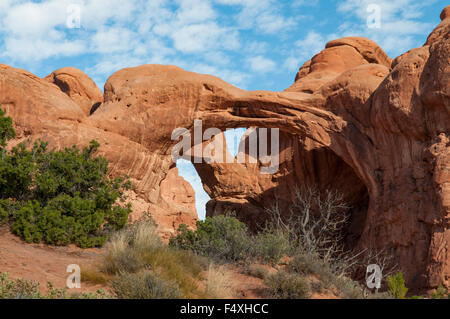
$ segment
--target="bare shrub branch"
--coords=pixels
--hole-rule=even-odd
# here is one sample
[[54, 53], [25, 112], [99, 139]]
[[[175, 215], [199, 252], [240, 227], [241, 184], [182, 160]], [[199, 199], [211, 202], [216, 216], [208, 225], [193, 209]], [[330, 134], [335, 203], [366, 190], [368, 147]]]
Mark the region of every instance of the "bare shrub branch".
[[319, 253], [322, 258], [327, 259], [331, 258], [336, 252], [342, 250], [343, 230], [349, 219], [348, 207], [343, 200], [343, 196], [337, 192], [327, 190], [322, 193], [315, 188], [301, 188], [295, 187], [290, 207], [287, 213], [281, 214], [278, 201], [268, 211], [270, 218], [270, 227], [283, 230], [289, 234], [291, 240], [298, 243], [301, 248], [307, 252], [314, 252]]

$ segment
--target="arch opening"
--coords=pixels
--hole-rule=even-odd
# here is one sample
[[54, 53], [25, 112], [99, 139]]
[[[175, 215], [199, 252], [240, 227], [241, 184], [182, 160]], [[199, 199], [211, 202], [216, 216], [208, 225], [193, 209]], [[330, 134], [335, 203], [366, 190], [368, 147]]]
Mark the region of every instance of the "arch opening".
[[[228, 210], [234, 211], [239, 219], [247, 223], [251, 229], [258, 229], [259, 225], [267, 220], [266, 208], [270, 207], [276, 201], [280, 202], [280, 208], [287, 212], [292, 201], [292, 196], [296, 186], [316, 187], [320, 191], [331, 190], [342, 194], [344, 202], [349, 206], [349, 221], [343, 231], [344, 242], [346, 249], [352, 249], [356, 247], [364, 229], [369, 202], [369, 194], [366, 186], [349, 165], [331, 149], [320, 144], [306, 137], [301, 137], [280, 131], [279, 143], [279, 169], [275, 174], [264, 176], [259, 174], [259, 164], [234, 164], [226, 163], [220, 164], [194, 163], [184, 160], [178, 164], [180, 175], [190, 182], [196, 193], [196, 206], [200, 218], [204, 219], [206, 215], [211, 216], [223, 213]], [[249, 136], [245, 128], [226, 130], [223, 135], [226, 148], [235, 159], [242, 143], [246, 143]], [[245, 153], [249, 152], [246, 147]]]
[[[195, 194], [195, 204], [198, 216], [200, 220], [204, 220], [206, 217], [206, 204], [212, 199], [204, 189], [204, 184], [197, 170], [192, 162], [185, 159], [178, 159], [176, 165], [179, 175], [189, 182], [194, 190]], [[239, 151], [239, 147], [248, 128], [236, 128], [234, 129], [228, 129], [224, 132], [225, 144], [227, 150], [235, 159]]]
[[195, 194], [195, 205], [199, 220], [204, 220], [206, 217], [206, 206], [207, 202], [211, 199], [204, 189], [203, 184], [199, 175], [192, 162], [188, 161], [184, 159], [179, 159], [176, 164], [178, 171], [179, 176], [183, 177], [187, 182], [191, 184]]

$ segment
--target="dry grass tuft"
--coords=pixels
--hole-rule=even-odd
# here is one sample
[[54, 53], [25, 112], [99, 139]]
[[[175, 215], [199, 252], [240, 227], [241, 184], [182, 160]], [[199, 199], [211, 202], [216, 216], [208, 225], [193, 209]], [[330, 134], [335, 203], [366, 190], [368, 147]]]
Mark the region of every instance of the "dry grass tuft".
[[[100, 272], [90, 271], [85, 273], [85, 279], [94, 282], [112, 282], [118, 296], [128, 297], [133, 296], [163, 296], [165, 287], [172, 292], [178, 290], [181, 298], [192, 298], [203, 297], [199, 290], [198, 283], [203, 279], [202, 274], [207, 267], [207, 261], [191, 252], [178, 249], [164, 245], [159, 237], [156, 225], [150, 221], [142, 220], [114, 234], [106, 246], [107, 252], [100, 267]], [[138, 290], [133, 290], [129, 284], [133, 278], [145, 278], [148, 284], [140, 285]], [[158, 290], [159, 285], [162, 290]]]
[[212, 298], [219, 299], [234, 297], [235, 292], [235, 288], [233, 283], [233, 279], [231, 273], [227, 270], [225, 266], [216, 266], [211, 264], [208, 269], [207, 276], [206, 287], [205, 291], [206, 295]]

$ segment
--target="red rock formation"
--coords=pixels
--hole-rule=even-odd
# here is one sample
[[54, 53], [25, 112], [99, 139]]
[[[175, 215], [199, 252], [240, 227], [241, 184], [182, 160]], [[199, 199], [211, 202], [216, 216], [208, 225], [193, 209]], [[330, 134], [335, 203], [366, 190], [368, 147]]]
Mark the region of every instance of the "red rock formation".
[[[0, 101], [14, 119], [22, 138], [46, 138], [54, 145], [84, 144], [95, 137], [102, 145], [101, 151], [110, 160], [113, 174], [129, 174], [135, 183], [135, 201], [145, 201], [145, 209], [161, 210], [158, 218], [165, 219], [164, 209], [187, 210], [186, 220], [192, 218], [192, 196], [188, 187], [172, 188], [179, 183], [170, 170], [173, 166], [170, 153], [174, 144], [170, 135], [175, 128], [182, 127], [192, 130], [194, 119], [203, 119], [203, 128], [263, 127], [280, 129], [280, 168], [274, 175], [260, 175], [261, 163], [229, 164], [195, 163], [207, 191], [212, 198], [207, 207], [209, 215], [221, 213], [226, 209], [233, 208], [241, 219], [254, 224], [265, 219], [264, 208], [278, 200], [285, 208], [295, 185], [302, 184], [338, 189], [352, 206], [352, 222], [348, 230], [353, 246], [391, 250], [411, 287], [436, 287], [440, 282], [450, 286], [450, 258], [448, 250], [450, 239], [450, 155], [449, 131], [450, 123], [450, 21], [447, 7], [441, 15], [442, 23], [434, 30], [423, 47], [411, 50], [393, 61], [372, 41], [362, 38], [345, 38], [329, 42], [324, 50], [309, 61], [301, 68], [293, 85], [283, 92], [243, 91], [215, 77], [188, 72], [173, 66], [148, 65], [120, 70], [110, 77], [105, 86], [104, 101], [92, 116], [86, 117], [80, 106], [54, 86], [24, 71], [0, 65]], [[170, 228], [173, 220], [163, 222]]]
[[44, 79], [56, 85], [76, 103], [77, 103], [85, 114], [88, 115], [96, 109], [103, 101], [103, 94], [92, 79], [90, 77], [80, 70], [72, 67], [67, 67], [56, 70], [46, 77]]
[[295, 82], [291, 87], [285, 90], [288, 92], [299, 92], [312, 93], [317, 91], [322, 85], [335, 78], [344, 72], [357, 66], [371, 63], [383, 65], [390, 68], [392, 61], [380, 47], [374, 42], [368, 39], [359, 37], [348, 37], [331, 41], [326, 44], [326, 48], [301, 67], [296, 77]]
[[[8, 144], [12, 146], [20, 142], [33, 141], [39, 139], [48, 141], [51, 147], [61, 148], [75, 144], [82, 146], [88, 145], [93, 138], [101, 144], [100, 154], [105, 156], [110, 162], [110, 173], [115, 176], [127, 174], [136, 188], [129, 194], [133, 201], [135, 214], [140, 215], [147, 211], [155, 215], [163, 237], [168, 238], [181, 222], [193, 226], [197, 220], [195, 207], [194, 192], [181, 177], [177, 176], [177, 170], [169, 170], [173, 164], [167, 156], [161, 158], [138, 143], [132, 141], [126, 137], [116, 134], [81, 123], [86, 116], [81, 107], [65, 94], [56, 86], [25, 71], [0, 64], [0, 105], [13, 120], [17, 133], [17, 139]], [[174, 190], [180, 194], [170, 200], [166, 196], [172, 196]], [[177, 185], [176, 189], [171, 190], [167, 185]], [[164, 191], [159, 190], [165, 185]], [[72, 74], [82, 74], [78, 71]]]
[[168, 170], [166, 178], [160, 184], [159, 196], [156, 201], [151, 202], [133, 192], [129, 192], [127, 195], [132, 205], [133, 212], [130, 217], [132, 222], [140, 219], [149, 213], [153, 219], [157, 222], [159, 232], [162, 238], [167, 241], [174, 235], [180, 224], [185, 224], [194, 227], [198, 217], [195, 205], [195, 193], [191, 185], [180, 176], [178, 174], [178, 169], [174, 167]]

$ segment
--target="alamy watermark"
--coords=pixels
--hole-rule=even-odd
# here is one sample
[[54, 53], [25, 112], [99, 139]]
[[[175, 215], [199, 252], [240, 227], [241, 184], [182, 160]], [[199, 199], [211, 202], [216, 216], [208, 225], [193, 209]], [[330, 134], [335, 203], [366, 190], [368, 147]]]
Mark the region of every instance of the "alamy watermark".
[[72, 289], [80, 289], [81, 287], [81, 270], [79, 265], [75, 264], [70, 264], [72, 265], [68, 265], [66, 271], [68, 273], [72, 273], [67, 277], [66, 284], [67, 288]]
[[[249, 128], [239, 146], [239, 152], [235, 159], [228, 151], [228, 149], [224, 143], [224, 138], [214, 138], [220, 136], [223, 132], [217, 128], [208, 128], [203, 132], [202, 120], [194, 120], [193, 137], [191, 131], [185, 128], [177, 128], [172, 133], [171, 139], [174, 141], [180, 141], [172, 148], [172, 159], [175, 164], [178, 159], [192, 160], [195, 163], [201, 163], [205, 162], [210, 164], [215, 163], [261, 163], [260, 170], [262, 174], [273, 174], [277, 172], [279, 168], [279, 128], [273, 128], [269, 129], [265, 128]], [[248, 145], [248, 153], [246, 151]]]
[[367, 27], [370, 29], [380, 29], [381, 27], [381, 6], [377, 4], [372, 3], [367, 6], [366, 11], [369, 14], [366, 21], [367, 23]]
[[81, 14], [82, 10], [81, 5], [77, 4], [69, 4], [66, 11], [67, 15], [66, 24], [67, 28], [72, 29], [77, 29], [81, 28]]
[[382, 273], [380, 266], [376, 264], [371, 264], [367, 266], [366, 273], [366, 284], [369, 289], [376, 289], [377, 292], [380, 287], [381, 287]]

